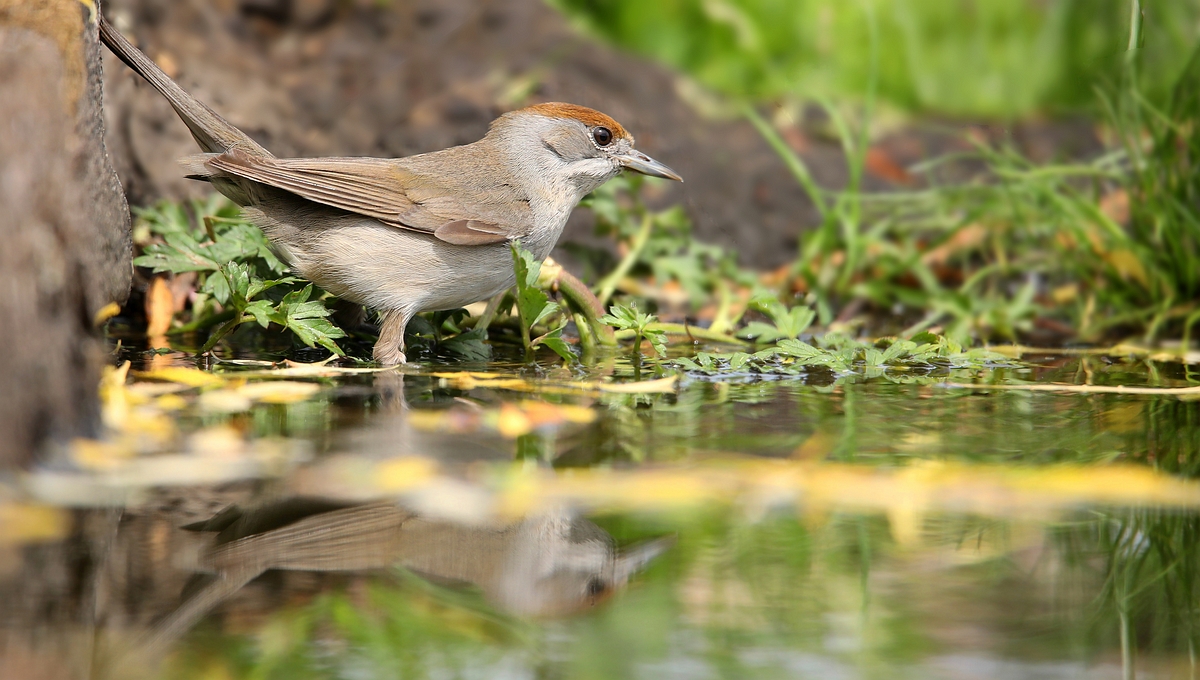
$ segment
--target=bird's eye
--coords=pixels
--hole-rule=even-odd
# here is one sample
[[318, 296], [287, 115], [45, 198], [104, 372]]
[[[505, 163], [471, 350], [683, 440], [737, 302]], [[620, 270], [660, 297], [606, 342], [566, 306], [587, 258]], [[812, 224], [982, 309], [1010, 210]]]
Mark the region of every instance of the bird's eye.
[[600, 126], [593, 129], [593, 138], [598, 145], [602, 147], [609, 145], [612, 141], [613, 137], [612, 133], [608, 128]]
[[594, 598], [604, 593], [606, 589], [605, 583], [599, 579], [590, 579], [586, 585], [587, 594], [590, 598]]

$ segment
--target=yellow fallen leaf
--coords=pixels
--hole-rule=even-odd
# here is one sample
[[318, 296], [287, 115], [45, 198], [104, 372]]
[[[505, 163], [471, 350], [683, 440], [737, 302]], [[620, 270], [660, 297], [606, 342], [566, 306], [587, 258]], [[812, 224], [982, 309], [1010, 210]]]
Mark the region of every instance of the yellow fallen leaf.
[[225, 383], [225, 379], [219, 375], [193, 368], [177, 367], [164, 367], [145, 372], [134, 374], [140, 379], [165, 381], [187, 385], [191, 387], [210, 387], [219, 386]]
[[890, 533], [898, 546], [905, 547], [911, 547], [917, 545], [921, 536], [925, 514], [922, 506], [914, 501], [907, 503], [897, 503], [884, 510], [888, 520]]
[[78, 438], [71, 442], [70, 451], [71, 459], [80, 467], [93, 470], [107, 470], [116, 468], [132, 457], [133, 452], [114, 443], [89, 439]]
[[813, 460], [818, 461], [824, 458], [835, 449], [840, 439], [840, 435], [824, 430], [818, 430], [801, 444], [792, 452], [791, 457], [797, 460]]
[[922, 263], [928, 266], [942, 266], [956, 254], [969, 251], [979, 247], [984, 241], [988, 234], [988, 230], [982, 225], [978, 223], [971, 223], [954, 232], [945, 242], [921, 255]]
[[375, 471], [374, 477], [380, 489], [392, 493], [405, 491], [425, 484], [436, 477], [438, 473], [438, 467], [436, 462], [428, 458], [416, 456], [406, 456], [384, 462], [378, 465]]
[[238, 393], [254, 401], [276, 404], [287, 404], [300, 402], [310, 398], [322, 389], [321, 384], [279, 380], [281, 381], [276, 381], [249, 383], [238, 388]]
[[102, 377], [99, 391], [102, 407], [101, 415], [103, 423], [109, 428], [118, 429], [122, 428], [128, 416], [130, 406], [127, 389], [125, 384], [131, 363], [127, 361], [117, 368], [105, 367]]
[[246, 450], [246, 444], [240, 432], [229, 426], [214, 426], [197, 431], [189, 437], [188, 448], [190, 452], [198, 455], [220, 457], [233, 457], [241, 455]]
[[172, 395], [192, 389], [187, 385], [178, 383], [158, 382], [136, 382], [125, 386], [126, 391], [131, 397], [135, 397], [140, 402], [144, 402], [154, 398], [166, 395]]
[[603, 392], [629, 394], [658, 393], [669, 393], [674, 392], [678, 379], [677, 375], [655, 380], [626, 383], [604, 383], [599, 385], [599, 390]]
[[1141, 260], [1130, 249], [1117, 249], [1104, 254], [1103, 258], [1113, 267], [1121, 278], [1127, 280], [1132, 279], [1145, 287], [1149, 285], [1147, 273]]
[[[145, 310], [148, 322], [146, 332], [148, 337], [162, 339], [170, 328], [174, 315], [174, 296], [165, 277], [157, 276], [152, 279], [150, 287], [146, 294], [145, 301]], [[152, 347], [158, 347], [163, 345], [153, 342]]]
[[505, 403], [501, 406], [496, 426], [498, 432], [504, 437], [512, 439], [528, 433], [533, 429], [533, 424], [527, 415], [514, 405]]
[[46, 506], [15, 503], [0, 503], [0, 546], [19, 545], [57, 540], [66, 537], [70, 524], [68, 513], [62, 509]]
[[235, 413], [249, 410], [252, 405], [252, 400], [238, 390], [230, 389], [216, 389], [201, 393], [197, 402], [198, 407], [203, 411], [213, 413]]
[[165, 411], [178, 411], [182, 410], [188, 406], [188, 401], [184, 398], [177, 394], [171, 393], [160, 396], [154, 400], [154, 406], [159, 409]]
[[93, 320], [94, 326], [101, 326], [109, 319], [120, 313], [121, 306], [115, 302], [109, 302], [100, 309], [94, 315]]
[[535, 429], [547, 425], [557, 425], [567, 422], [585, 424], [594, 421], [596, 415], [594, 411], [588, 408], [568, 405], [560, 405], [547, 402], [528, 400], [524, 400], [518, 403], [519, 408], [529, 420], [531, 427]]
[[367, 367], [368, 368], [328, 366], [327, 361], [315, 363], [301, 363], [289, 361], [285, 361], [286, 367], [282, 368], [266, 370], [227, 372], [223, 375], [235, 376], [246, 379], [254, 379], [265, 378], [269, 379], [334, 377], [342, 375], [354, 375], [398, 371], [402, 370], [401, 366]]
[[1063, 305], [1067, 304], [1078, 298], [1079, 292], [1079, 287], [1077, 283], [1072, 283], [1054, 288], [1051, 292], [1051, 297], [1056, 304]]

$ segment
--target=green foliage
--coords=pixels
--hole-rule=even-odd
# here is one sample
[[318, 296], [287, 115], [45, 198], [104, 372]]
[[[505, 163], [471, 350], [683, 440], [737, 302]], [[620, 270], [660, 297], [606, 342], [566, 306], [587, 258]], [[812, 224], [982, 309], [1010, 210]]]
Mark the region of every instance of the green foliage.
[[311, 283], [300, 289], [290, 291], [277, 302], [266, 299], [255, 299], [263, 292], [277, 286], [295, 283], [296, 279], [289, 277], [279, 280], [263, 281], [251, 276], [248, 265], [231, 262], [220, 269], [209, 281], [219, 278], [226, 282], [224, 286], [228, 293], [225, 303], [234, 313], [233, 317], [216, 328], [201, 351], [208, 351], [230, 332], [242, 324], [255, 322], [265, 330], [273, 323], [290, 331], [309, 348], [319, 345], [339, 356], [345, 355], [333, 340], [345, 337], [345, 333], [328, 320], [330, 312], [321, 301], [311, 299], [313, 288]]
[[535, 326], [560, 310], [557, 303], [550, 301], [547, 295], [538, 284], [542, 264], [528, 251], [522, 248], [516, 240], [510, 244], [513, 257], [516, 280], [516, 304], [521, 328], [523, 344], [527, 354], [539, 346], [544, 346], [552, 350], [562, 358], [569, 361], [574, 360], [574, 354], [561, 336], [566, 321], [538, 337], [531, 337]]
[[649, 327], [658, 320], [654, 315], [638, 311], [636, 305], [626, 305], [619, 303], [610, 306], [610, 312], [599, 319], [619, 330], [633, 330], [635, 339], [634, 347], [636, 353], [640, 354], [643, 339], [649, 341], [655, 352], [659, 356], [665, 355], [666, 345], [666, 333]]
[[596, 285], [597, 297], [606, 304], [627, 277], [651, 277], [660, 286], [674, 281], [687, 295], [691, 308], [696, 309], [727, 292], [730, 286], [753, 285], [756, 275], [737, 266], [735, 252], [693, 238], [691, 222], [680, 205], [657, 211], [651, 210], [645, 205], [642, 195], [647, 180], [643, 176], [626, 173], [612, 180], [586, 197], [580, 205], [591, 209], [596, 219], [596, 235], [613, 239], [627, 253], [619, 263], [607, 262], [599, 253], [576, 250], [594, 271], [609, 271]]
[[466, 329], [463, 322], [469, 316], [466, 309], [458, 309], [437, 311], [415, 316], [410, 322], [406, 331], [406, 342], [411, 356], [418, 352], [424, 352], [431, 355], [447, 355], [455, 359], [474, 362], [491, 360], [492, 354], [486, 330], [482, 328]]
[[[1129, 239], [1145, 276], [1119, 288], [1137, 304], [1153, 309], [1148, 335], [1153, 336], [1160, 325], [1170, 319], [1189, 315], [1184, 331], [1185, 336], [1199, 318], [1195, 300], [1200, 299], [1200, 136], [1200, 48], [1199, 41], [1184, 71], [1175, 84], [1168, 101], [1160, 107], [1138, 96], [1132, 86], [1120, 90], [1114, 100], [1107, 100], [1109, 113], [1127, 156], [1129, 169], [1122, 186], [1130, 197]], [[1136, 81], [1146, 75], [1131, 65], [1126, 78]]]
[[[159, 236], [162, 242], [146, 243], [142, 254], [133, 261], [135, 265], [150, 268], [156, 273], [215, 272], [225, 263], [236, 261], [252, 264], [255, 272], [283, 274], [287, 267], [275, 256], [260, 229], [240, 218], [238, 208], [215, 194], [206, 201], [193, 201], [188, 204], [163, 201], [150, 208], [135, 209], [138, 223], [134, 230], [143, 230], [142, 240], [151, 235]], [[192, 214], [202, 227], [194, 227]]]
[[797, 338], [808, 329], [817, 316], [813, 310], [804, 306], [796, 306], [789, 309], [778, 300], [776, 296], [760, 294], [751, 300], [750, 307], [766, 315], [771, 320], [771, 324], [755, 321], [748, 323], [737, 333], [738, 337], [752, 339], [758, 343], [769, 343], [786, 338]]
[[[911, 110], [970, 116], [1021, 116], [1045, 109], [1094, 107], [1094, 87], [1120, 72], [1129, 18], [1128, 0], [976, 0], [972, 2], [937, 2], [926, 0], [864, 0], [840, 3], [817, 0], [675, 0], [655, 2], [640, 0], [551, 0], [555, 5], [589, 33], [676, 67], [714, 91], [739, 98], [859, 98], [877, 77], [879, 97], [889, 104]], [[1153, 101], [1162, 102], [1185, 65], [1190, 47], [1200, 32], [1200, 5], [1194, 2], [1153, 2], [1146, 14], [1145, 47], [1139, 56], [1146, 77], [1139, 86]], [[876, 73], [868, 47], [874, 43], [886, 58]]]
[[201, 350], [208, 351], [237, 327], [252, 322], [265, 329], [274, 324], [292, 333], [300, 342], [309, 347], [320, 346], [341, 357], [345, 354], [334, 341], [347, 335], [330, 321], [331, 310], [313, 286], [291, 276], [281, 276], [287, 268], [274, 254], [261, 230], [238, 216], [237, 207], [215, 195], [206, 202], [194, 201], [188, 206], [200, 226], [194, 226], [188, 208], [181, 204], [162, 202], [151, 208], [138, 211], [137, 238], [143, 245], [143, 254], [133, 260], [136, 265], [150, 268], [156, 273], [197, 273], [197, 294], [192, 306], [191, 328], [206, 328], [218, 323]]
[[766, 376], [802, 376], [811, 373], [814, 368], [828, 370], [837, 375], [860, 375], [871, 377], [886, 375], [888, 371], [908, 371], [916, 369], [953, 368], [971, 368], [980, 369], [1013, 364], [1006, 357], [983, 349], [965, 349], [952, 339], [923, 332], [910, 339], [882, 340], [874, 343], [855, 340], [841, 334], [831, 333], [813, 338], [813, 344], [791, 338], [784, 338], [774, 346], [755, 353], [736, 352], [727, 354], [702, 352], [691, 358], [684, 357], [673, 360], [673, 364], [692, 374], [711, 377], [731, 377], [748, 374]]

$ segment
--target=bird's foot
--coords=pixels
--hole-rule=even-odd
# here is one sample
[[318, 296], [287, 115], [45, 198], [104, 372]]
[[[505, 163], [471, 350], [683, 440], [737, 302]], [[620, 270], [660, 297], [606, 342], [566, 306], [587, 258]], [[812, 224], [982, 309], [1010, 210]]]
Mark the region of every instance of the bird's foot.
[[400, 310], [389, 310], [381, 313], [381, 320], [379, 338], [374, 347], [373, 354], [375, 360], [385, 365], [397, 365], [406, 363], [406, 358], [404, 352], [404, 332], [410, 314]]
[[399, 365], [407, 363], [406, 357], [401, 347], [383, 347], [381, 343], [377, 343], [373, 351], [373, 356], [374, 360], [386, 366], [390, 366]]

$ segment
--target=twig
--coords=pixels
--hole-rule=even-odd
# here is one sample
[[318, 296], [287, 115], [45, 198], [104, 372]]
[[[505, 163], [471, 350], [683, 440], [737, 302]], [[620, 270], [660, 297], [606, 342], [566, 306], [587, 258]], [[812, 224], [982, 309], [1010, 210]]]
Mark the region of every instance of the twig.
[[1200, 386], [1168, 388], [1163, 388], [1123, 386], [1052, 384], [1030, 384], [1026, 385], [1016, 384], [991, 385], [956, 383], [942, 383], [943, 387], [982, 390], [1004, 390], [1093, 394], [1153, 395], [1160, 396], [1176, 396], [1195, 395], [1200, 396]]

